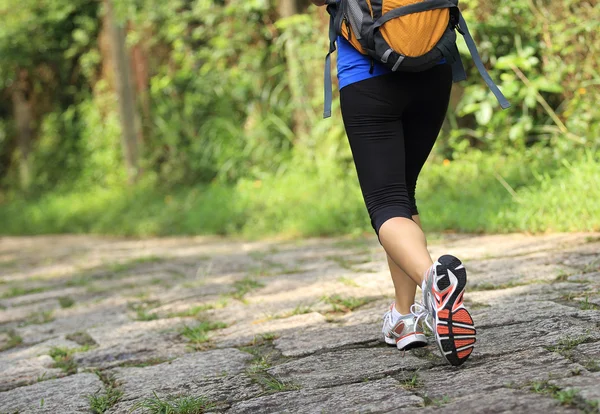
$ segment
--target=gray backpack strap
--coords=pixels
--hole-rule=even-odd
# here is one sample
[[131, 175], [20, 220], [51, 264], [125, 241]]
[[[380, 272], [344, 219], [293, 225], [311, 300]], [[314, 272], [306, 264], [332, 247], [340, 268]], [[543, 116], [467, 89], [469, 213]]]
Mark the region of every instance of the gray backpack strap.
[[330, 45], [328, 54], [327, 54], [325, 59], [324, 82], [324, 102], [325, 104], [323, 116], [325, 118], [331, 117], [332, 97], [332, 90], [331, 67], [331, 54], [336, 51], [336, 45], [337, 35], [336, 31], [334, 18], [334, 14], [333, 10], [328, 10], [330, 13], [329, 36]]
[[460, 13], [459, 20], [459, 25], [457, 29], [463, 36], [470, 53], [479, 72], [490, 89], [493, 93], [503, 109], [508, 109], [511, 105], [491, 78], [484, 65], [479, 54], [474, 41], [468, 29], [466, 22], [463, 17], [462, 13]]
[[453, 82], [455, 83], [463, 81], [467, 79], [467, 76], [462, 60], [456, 44], [454, 44], [452, 52], [451, 52], [454, 57], [454, 59], [451, 63], [452, 72], [453, 76]]
[[454, 35], [448, 38], [444, 38], [440, 41], [436, 47], [440, 50], [445, 59], [447, 63], [451, 65], [453, 78], [453, 82], [458, 82], [466, 80], [467, 76], [456, 44], [456, 35], [452, 34]]

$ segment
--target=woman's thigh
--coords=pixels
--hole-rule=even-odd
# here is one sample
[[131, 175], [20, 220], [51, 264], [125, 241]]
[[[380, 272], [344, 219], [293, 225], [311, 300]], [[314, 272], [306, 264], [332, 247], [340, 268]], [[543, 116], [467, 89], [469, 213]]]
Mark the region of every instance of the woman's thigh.
[[349, 85], [342, 89], [340, 94], [342, 114], [363, 196], [371, 217], [381, 209], [391, 206], [397, 206], [405, 211], [401, 216], [410, 216], [410, 205], [406, 185], [406, 161], [402, 110], [408, 100], [408, 94], [397, 93], [395, 78], [396, 73], [377, 77]]

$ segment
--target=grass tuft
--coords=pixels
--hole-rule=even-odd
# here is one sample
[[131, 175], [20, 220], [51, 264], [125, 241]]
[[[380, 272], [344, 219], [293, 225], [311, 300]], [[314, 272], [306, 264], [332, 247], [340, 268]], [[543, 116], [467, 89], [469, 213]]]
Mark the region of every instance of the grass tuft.
[[529, 384], [529, 389], [535, 393], [549, 395], [560, 402], [563, 405], [576, 408], [581, 412], [585, 414], [597, 413], [599, 406], [598, 401], [589, 401], [582, 398], [578, 391], [574, 388], [561, 389], [555, 385], [550, 384], [548, 380], [543, 381], [534, 381]]
[[151, 310], [161, 305], [159, 300], [147, 300], [145, 301], [129, 303], [128, 306], [129, 309], [135, 311], [136, 315], [135, 315], [134, 319], [138, 321], [151, 321], [159, 319], [158, 314], [149, 312]]
[[153, 414], [202, 414], [214, 408], [215, 404], [211, 402], [205, 397], [175, 396], [161, 398], [153, 391], [153, 397], [147, 398], [135, 404], [131, 411], [141, 409], [144, 413]]
[[119, 273], [127, 271], [134, 269], [140, 265], [144, 264], [155, 263], [160, 263], [165, 261], [166, 259], [162, 257], [154, 256], [149, 256], [145, 257], [141, 257], [132, 259], [124, 262], [118, 263], [113, 263], [108, 266], [108, 270], [113, 273]]
[[83, 347], [85, 346], [92, 347], [97, 345], [96, 341], [87, 333], [85, 332], [74, 332], [76, 333], [69, 334], [65, 336], [66, 339], [74, 342]]
[[208, 303], [210, 304], [203, 304], [195, 306], [184, 311], [177, 312], [171, 313], [167, 316], [172, 317], [198, 317], [200, 314], [209, 310], [218, 309], [216, 308], [220, 305], [216, 304]]
[[59, 347], [54, 347], [50, 349], [49, 354], [54, 360], [53, 368], [58, 368], [62, 370], [69, 375], [75, 374], [78, 368], [77, 363], [73, 360], [74, 349], [70, 349]]
[[433, 406], [440, 407], [450, 402], [451, 401], [450, 397], [446, 396], [444, 396], [441, 398], [431, 398], [426, 394], [422, 396], [424, 403], [425, 406]]
[[193, 327], [191, 327], [186, 325], [182, 330], [181, 335], [186, 338], [193, 347], [198, 350], [202, 349], [202, 345], [208, 342], [209, 340], [208, 332], [214, 330], [226, 328], [227, 324], [220, 322], [213, 322], [205, 321]]
[[523, 286], [530, 284], [537, 283], [534, 281], [528, 282], [511, 281], [501, 284], [495, 284], [487, 282], [483, 282], [469, 287], [469, 291], [481, 291], [500, 290]]
[[50, 322], [54, 320], [53, 312], [51, 310], [45, 311], [35, 312], [28, 315], [23, 324], [24, 325], [29, 325], [42, 324]]
[[352, 287], [360, 287], [354, 280], [348, 277], [340, 277], [336, 280], [341, 283], [347, 286]]
[[5, 299], [10, 298], [27, 295], [36, 293], [40, 293], [45, 291], [49, 288], [41, 287], [29, 288], [25, 288], [17, 286], [13, 286], [7, 291], [0, 295], [0, 299]]
[[332, 306], [332, 311], [337, 313], [338, 312], [346, 313], [350, 312], [375, 300], [375, 298], [369, 298], [365, 297], [361, 298], [351, 297], [342, 297], [339, 295], [332, 295], [321, 298], [324, 302]]
[[273, 319], [285, 319], [296, 315], [300, 315], [307, 314], [313, 312], [312, 307], [303, 305], [298, 305], [291, 311], [286, 312], [279, 314], [277, 314], [271, 317]]
[[582, 335], [578, 337], [567, 337], [560, 340], [557, 345], [551, 346], [546, 347], [546, 349], [552, 352], [556, 352], [568, 358], [572, 350], [579, 345], [590, 341], [592, 338], [586, 335]]
[[58, 300], [59, 304], [61, 307], [62, 308], [68, 308], [72, 307], [75, 303], [75, 301], [70, 297], [59, 297]]
[[119, 385], [114, 376], [110, 376], [97, 370], [96, 373], [105, 386], [105, 390], [103, 393], [99, 391], [92, 395], [88, 396], [91, 412], [95, 414], [102, 414], [115, 405], [119, 401], [123, 394], [123, 391], [119, 389]]
[[236, 281], [233, 285], [235, 290], [230, 296], [240, 301], [244, 301], [245, 295], [254, 290], [261, 288], [265, 286], [262, 282], [257, 281], [249, 277], [244, 277], [246, 278]]
[[0, 352], [8, 350], [13, 348], [16, 347], [22, 343], [22, 337], [17, 334], [12, 330], [5, 333], [8, 335], [8, 341], [4, 344], [0, 346]]
[[406, 378], [400, 382], [404, 388], [410, 389], [414, 389], [421, 388], [423, 385], [419, 377], [418, 372], [414, 372], [410, 378]]
[[590, 297], [586, 296], [584, 301], [580, 301], [579, 303], [581, 311], [582, 310], [600, 310], [600, 306], [597, 305], [597, 304], [590, 302], [589, 303], [589, 298]]

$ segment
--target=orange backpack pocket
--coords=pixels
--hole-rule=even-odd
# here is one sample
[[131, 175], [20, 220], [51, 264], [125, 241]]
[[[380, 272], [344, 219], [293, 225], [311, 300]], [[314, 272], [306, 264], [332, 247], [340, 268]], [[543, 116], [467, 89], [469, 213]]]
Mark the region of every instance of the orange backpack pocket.
[[[379, 29], [384, 39], [396, 52], [409, 57], [416, 57], [421, 56], [432, 50], [439, 41], [449, 26], [450, 13], [449, 9], [444, 8], [410, 14], [390, 20]], [[394, 9], [416, 3], [422, 2], [424, 0], [383, 0], [382, 5], [382, 15]]]

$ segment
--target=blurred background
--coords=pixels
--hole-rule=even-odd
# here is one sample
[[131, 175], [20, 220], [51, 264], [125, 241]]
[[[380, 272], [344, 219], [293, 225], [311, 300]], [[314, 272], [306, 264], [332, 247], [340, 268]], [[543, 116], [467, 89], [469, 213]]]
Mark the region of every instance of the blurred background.
[[[323, 121], [323, 60], [328, 48], [326, 11], [303, 0], [169, 0], [0, 0], [0, 234], [91, 233], [137, 236], [188, 234], [225, 234], [252, 238], [277, 235], [289, 237], [371, 233], [369, 225], [336, 101], [333, 117]], [[488, 232], [533, 232], [600, 230], [600, 105], [600, 3], [596, 0], [461, 0], [461, 4], [487, 66], [514, 107], [502, 112], [476, 71], [461, 39], [459, 44], [470, 79], [455, 86], [447, 121], [436, 147], [420, 179], [417, 196], [426, 229], [437, 231]]]

